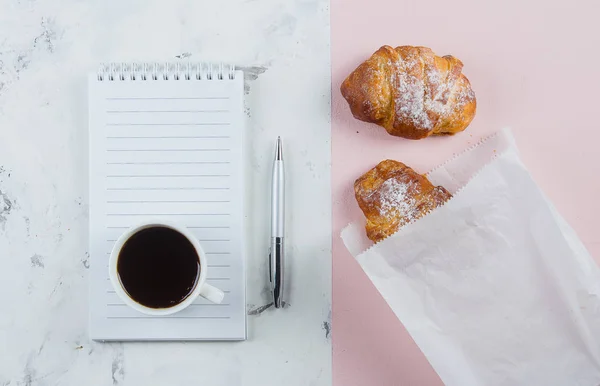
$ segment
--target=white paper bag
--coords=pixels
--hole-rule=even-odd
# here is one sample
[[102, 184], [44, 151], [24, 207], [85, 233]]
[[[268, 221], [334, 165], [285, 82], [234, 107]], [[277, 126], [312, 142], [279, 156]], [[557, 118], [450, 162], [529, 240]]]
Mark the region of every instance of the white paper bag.
[[600, 385], [600, 270], [575, 234], [540, 191], [521, 162], [509, 131], [504, 130], [428, 174], [433, 183], [445, 186], [455, 197], [426, 216], [400, 229], [396, 234], [365, 250], [366, 245], [363, 224], [351, 223], [341, 234], [346, 245], [423, 352], [446, 385], [468, 386], [517, 385], [589, 385]]

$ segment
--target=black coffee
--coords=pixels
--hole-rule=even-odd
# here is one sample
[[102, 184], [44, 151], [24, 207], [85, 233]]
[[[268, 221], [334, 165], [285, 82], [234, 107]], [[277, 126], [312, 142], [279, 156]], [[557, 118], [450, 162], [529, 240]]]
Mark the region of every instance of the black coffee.
[[142, 305], [153, 308], [164, 308], [171, 307], [181, 302], [189, 296], [193, 290], [200, 275], [200, 267], [199, 258], [193, 245], [183, 234], [169, 228], [158, 226], [141, 230], [129, 238], [122, 248], [118, 257], [117, 266], [117, 272], [122, 285], [131, 298]]

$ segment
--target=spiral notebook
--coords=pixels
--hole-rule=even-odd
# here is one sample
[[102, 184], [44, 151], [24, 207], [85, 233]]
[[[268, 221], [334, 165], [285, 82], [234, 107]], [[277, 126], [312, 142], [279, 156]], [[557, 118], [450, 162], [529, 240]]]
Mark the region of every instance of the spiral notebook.
[[[89, 176], [90, 296], [90, 335], [93, 340], [242, 340], [246, 338], [245, 288], [243, 224], [243, 74], [232, 66], [189, 63], [167, 64], [149, 63], [143, 64], [112, 64], [104, 66], [89, 78]], [[115, 293], [108, 278], [108, 262], [111, 250], [117, 238], [130, 227], [148, 218], [165, 218], [185, 226], [197, 237], [207, 254], [208, 266], [208, 282], [225, 291], [223, 304], [215, 305], [199, 297], [192, 306], [176, 314], [162, 317], [144, 315], [125, 305]]]

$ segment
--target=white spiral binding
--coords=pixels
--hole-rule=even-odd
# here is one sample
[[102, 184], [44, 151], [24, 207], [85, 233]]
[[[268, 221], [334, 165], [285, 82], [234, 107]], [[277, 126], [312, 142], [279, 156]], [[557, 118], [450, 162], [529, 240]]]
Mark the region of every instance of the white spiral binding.
[[97, 75], [98, 81], [119, 81], [132, 80], [136, 81], [157, 80], [216, 80], [235, 79], [235, 66], [227, 64], [222, 64], [215, 65], [208, 63], [185, 63], [169, 62], [165, 63], [149, 62], [144, 63], [109, 63], [101, 65]]

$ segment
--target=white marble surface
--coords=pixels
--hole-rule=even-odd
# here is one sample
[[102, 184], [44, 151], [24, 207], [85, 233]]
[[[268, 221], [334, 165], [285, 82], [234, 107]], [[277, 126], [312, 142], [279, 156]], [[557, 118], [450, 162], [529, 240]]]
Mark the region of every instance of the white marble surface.
[[[0, 0], [0, 305], [0, 385], [298, 385], [327, 385], [331, 383], [330, 298], [331, 263], [330, 176], [330, 109], [329, 4], [327, 0], [284, 1], [262, 0], [232, 1], [147, 1]], [[188, 60], [228, 61], [248, 68], [247, 120], [249, 159], [248, 219], [251, 235], [248, 245], [248, 305], [249, 341], [239, 343], [95, 343], [88, 339], [87, 174], [87, 126], [86, 75], [102, 61], [157, 60]], [[268, 299], [265, 289], [266, 270], [268, 185], [274, 138], [279, 134], [286, 140], [286, 159], [291, 180], [288, 187], [290, 276], [289, 308], [259, 312]]]

